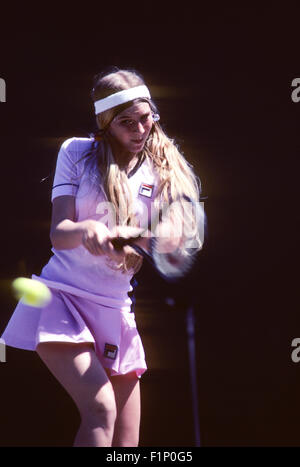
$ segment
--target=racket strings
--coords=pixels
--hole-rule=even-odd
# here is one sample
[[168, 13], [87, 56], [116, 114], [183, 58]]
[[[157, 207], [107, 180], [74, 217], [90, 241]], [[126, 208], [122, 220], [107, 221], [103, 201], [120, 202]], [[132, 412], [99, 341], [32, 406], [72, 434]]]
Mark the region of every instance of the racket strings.
[[202, 248], [203, 242], [203, 238], [201, 238], [201, 229], [203, 222], [203, 216], [200, 204], [192, 201], [188, 201], [185, 199], [181, 199], [162, 209], [161, 221], [157, 226], [154, 235], [158, 238], [157, 251], [159, 251], [162, 244], [168, 240], [172, 241], [177, 239], [179, 243], [177, 246], [176, 253], [186, 256], [190, 256], [197, 251]]

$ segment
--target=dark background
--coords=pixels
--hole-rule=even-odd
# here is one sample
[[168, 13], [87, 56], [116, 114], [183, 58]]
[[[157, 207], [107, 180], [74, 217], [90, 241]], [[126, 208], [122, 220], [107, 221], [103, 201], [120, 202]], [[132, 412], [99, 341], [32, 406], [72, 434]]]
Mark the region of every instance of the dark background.
[[[10, 280], [20, 275], [38, 274], [50, 257], [49, 226], [51, 211], [49, 178], [40, 183], [54, 169], [59, 146], [69, 136], [85, 136], [94, 129], [94, 117], [90, 94], [94, 75], [110, 65], [137, 69], [144, 77], [159, 108], [163, 128], [179, 145], [201, 179], [209, 230], [207, 241], [194, 272], [181, 285], [167, 285], [146, 265], [138, 276], [136, 317], [145, 348], [149, 370], [142, 378], [142, 407], [141, 446], [193, 446], [194, 440], [185, 316], [188, 304], [193, 300], [196, 318], [197, 371], [201, 441], [203, 446], [300, 446], [299, 419], [300, 364], [291, 361], [292, 339], [300, 336], [298, 281], [296, 227], [298, 216], [298, 132], [300, 105], [291, 100], [292, 80], [300, 76], [298, 19], [300, 8], [243, 7], [209, 8], [199, 2], [199, 11], [189, 9], [163, 12], [152, 4], [104, 13], [103, 9], [77, 11], [79, 19], [46, 6], [34, 16], [20, 10], [2, 20], [0, 75], [7, 83], [7, 102], [0, 103], [1, 203], [2, 211], [1, 298], [0, 333], [4, 329], [16, 303], [10, 292]], [[73, 403], [33, 352], [7, 348], [6, 363], [0, 363], [1, 430], [0, 446], [70, 446], [80, 420]], [[173, 307], [166, 302], [167, 296], [176, 300]]]

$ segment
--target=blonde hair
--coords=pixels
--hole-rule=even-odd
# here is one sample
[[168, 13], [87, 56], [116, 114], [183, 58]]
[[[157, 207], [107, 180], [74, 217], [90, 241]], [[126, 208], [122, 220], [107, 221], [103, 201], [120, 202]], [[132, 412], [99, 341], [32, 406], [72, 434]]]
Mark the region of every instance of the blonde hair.
[[[141, 157], [148, 158], [152, 163], [159, 175], [159, 186], [154, 204], [157, 209], [164, 203], [170, 204], [170, 200], [175, 200], [180, 196], [185, 195], [198, 202], [200, 195], [200, 180], [195, 174], [191, 165], [187, 161], [173, 140], [166, 135], [158, 122], [154, 121], [150, 134], [141, 153]], [[98, 168], [101, 175], [103, 187], [108, 200], [114, 205], [117, 222], [123, 225], [137, 226], [138, 222], [133, 212], [133, 203], [131, 197], [131, 192], [128, 186], [127, 176], [116, 163], [106, 132], [111, 122], [116, 115], [135, 102], [143, 101], [148, 102], [152, 111], [158, 112], [152, 100], [142, 98], [110, 109], [97, 115], [97, 123], [99, 130], [97, 138], [99, 142], [97, 150], [98, 154]], [[93, 102], [119, 91], [140, 85], [145, 84], [144, 80], [136, 71], [116, 69], [96, 76], [94, 87], [92, 91]], [[136, 273], [142, 265], [142, 257], [135, 252], [126, 254], [124, 261], [117, 264], [111, 262], [110, 266], [124, 272], [132, 270]], [[201, 249], [201, 240], [196, 238], [196, 248]]]

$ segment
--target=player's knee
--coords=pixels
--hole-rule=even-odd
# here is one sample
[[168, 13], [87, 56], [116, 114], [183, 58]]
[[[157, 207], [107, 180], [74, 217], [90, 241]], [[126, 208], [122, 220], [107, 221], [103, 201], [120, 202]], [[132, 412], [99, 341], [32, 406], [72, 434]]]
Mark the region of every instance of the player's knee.
[[115, 423], [117, 414], [116, 403], [113, 391], [108, 382], [107, 386], [104, 391], [103, 389], [83, 405], [85, 406], [80, 410], [81, 414], [82, 420], [86, 422], [90, 425], [97, 426], [101, 426], [107, 428], [112, 428]]
[[99, 401], [95, 402], [93, 410], [90, 414], [91, 415], [93, 420], [97, 422], [98, 421], [100, 425], [107, 428], [113, 428], [116, 420], [117, 413], [115, 404], [113, 400], [107, 400], [105, 401]]

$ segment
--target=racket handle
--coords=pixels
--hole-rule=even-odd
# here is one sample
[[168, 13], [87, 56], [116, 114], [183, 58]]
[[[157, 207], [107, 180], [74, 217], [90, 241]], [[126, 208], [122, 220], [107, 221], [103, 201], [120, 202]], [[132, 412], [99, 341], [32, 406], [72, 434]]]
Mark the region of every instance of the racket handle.
[[130, 245], [134, 244], [135, 241], [141, 238], [141, 235], [138, 235], [140, 236], [126, 238], [122, 237], [118, 237], [111, 240], [111, 242], [115, 249], [119, 251], [126, 245]]

